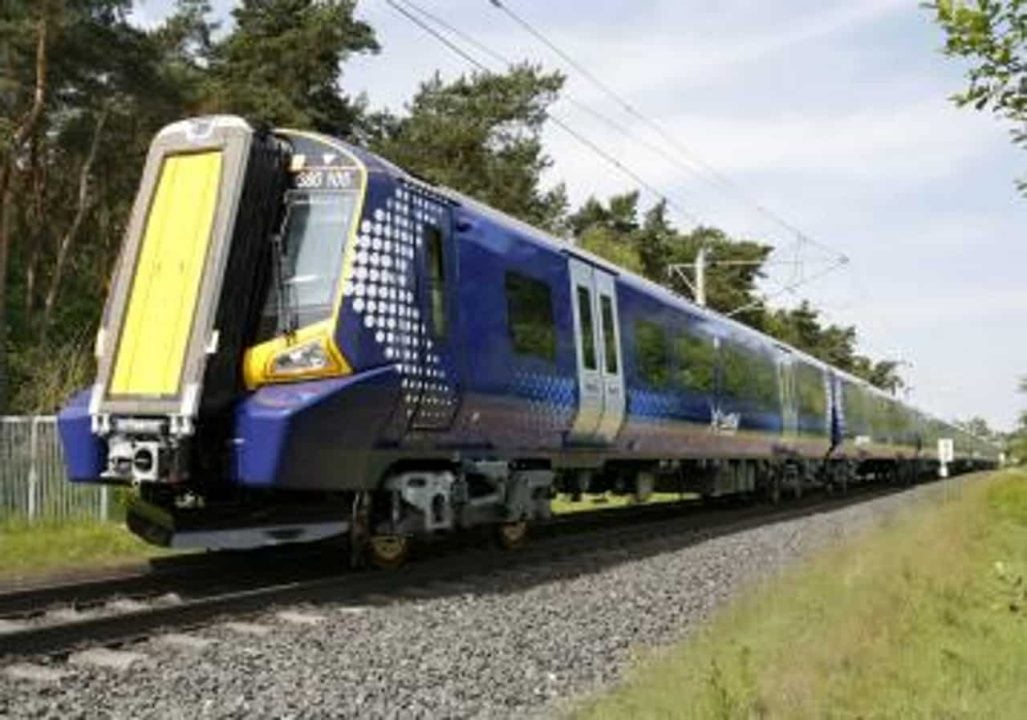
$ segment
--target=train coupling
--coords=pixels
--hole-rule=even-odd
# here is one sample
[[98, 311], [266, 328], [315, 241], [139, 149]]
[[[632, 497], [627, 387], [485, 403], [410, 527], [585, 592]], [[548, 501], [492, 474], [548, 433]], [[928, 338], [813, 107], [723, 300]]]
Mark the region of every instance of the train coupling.
[[142, 483], [177, 482], [178, 476], [179, 441], [168, 434], [168, 423], [164, 419], [146, 418], [115, 418], [112, 423], [111, 432], [108, 436], [107, 468], [101, 475], [102, 479], [111, 482], [138, 485]]

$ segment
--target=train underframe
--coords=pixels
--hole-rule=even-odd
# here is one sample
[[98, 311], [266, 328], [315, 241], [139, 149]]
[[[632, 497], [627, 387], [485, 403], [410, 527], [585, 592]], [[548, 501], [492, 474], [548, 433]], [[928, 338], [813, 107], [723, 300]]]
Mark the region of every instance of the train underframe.
[[[382, 471], [376, 488], [333, 492], [267, 491], [225, 486], [197, 491], [161, 484], [141, 484], [128, 512], [129, 529], [150, 542], [164, 546], [245, 549], [263, 545], [348, 538], [354, 564], [367, 558], [381, 566], [399, 565], [406, 557], [412, 541], [489, 525], [502, 546], [513, 547], [524, 541], [530, 523], [550, 518], [552, 500], [559, 495], [573, 502], [600, 494], [628, 497], [632, 503], [647, 503], [656, 494], [709, 499], [724, 498], [772, 503], [799, 498], [810, 491], [845, 493], [851, 486], [871, 482], [904, 486], [941, 475], [938, 462], [927, 458], [809, 458], [784, 454], [773, 458], [653, 460], [614, 460], [582, 467], [556, 465], [548, 458], [460, 460], [435, 458], [394, 462]], [[950, 475], [978, 468], [979, 463], [963, 461], [949, 465]]]

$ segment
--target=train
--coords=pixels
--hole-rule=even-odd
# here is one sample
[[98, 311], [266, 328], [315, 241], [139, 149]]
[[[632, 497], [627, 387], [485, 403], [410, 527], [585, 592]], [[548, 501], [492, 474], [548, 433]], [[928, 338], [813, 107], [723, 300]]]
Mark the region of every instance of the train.
[[151, 543], [175, 547], [236, 548], [346, 536], [381, 565], [400, 562], [416, 538], [483, 526], [508, 547], [521, 543], [530, 524], [549, 517], [552, 497], [616, 492], [643, 501], [655, 492], [694, 493], [707, 497], [754, 495], [775, 501], [815, 488], [843, 491], [852, 483], [876, 480], [909, 483], [925, 477], [991, 467], [999, 461], [999, 449], [793, 347], [699, 305], [608, 261], [446, 187], [430, 183], [361, 148], [316, 132], [255, 127], [239, 116], [219, 115], [184, 119], [164, 127], [151, 143], [97, 334], [95, 383], [68, 399], [57, 420], [69, 477], [73, 481], [129, 487], [128, 527]]

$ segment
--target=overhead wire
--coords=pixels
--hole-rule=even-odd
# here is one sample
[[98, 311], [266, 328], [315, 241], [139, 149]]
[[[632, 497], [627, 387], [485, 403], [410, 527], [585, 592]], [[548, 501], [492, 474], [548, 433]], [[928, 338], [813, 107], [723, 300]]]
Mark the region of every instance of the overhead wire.
[[[582, 145], [629, 178], [655, 197], [664, 202], [682, 216], [697, 225], [702, 223], [698, 217], [672, 196], [656, 187], [637, 172], [570, 125], [570, 124], [550, 111], [544, 111], [545, 118], [551, 122]], [[450, 50], [481, 71], [490, 74], [494, 74], [493, 70], [410, 11], [405, 5], [414, 5], [403, 0], [386, 0], [387, 4], [443, 44]]]
[[704, 170], [710, 177], [696, 171], [687, 164], [682, 165], [705, 182], [720, 186], [724, 190], [734, 194], [737, 199], [794, 236], [797, 243], [812, 245], [833, 256], [845, 257], [844, 253], [810, 236], [795, 224], [753, 198], [734, 181], [697, 155], [658, 122], [640, 111], [620, 94], [559, 46], [546, 35], [500, 0], [487, 0], [490, 4], [502, 12], [515, 23], [553, 52], [590, 83], [612, 100], [626, 113], [648, 127], [679, 153], [682, 158]]
[[[680, 167], [681, 163], [668, 156], [666, 149], [639, 135], [626, 126], [578, 99], [567, 91], [561, 91], [559, 101], [565, 102], [596, 119], [610, 128], [645, 148], [661, 161]], [[515, 67], [515, 61], [488, 46], [412, 0], [398, 0], [407, 8], [421, 15], [469, 45], [501, 64], [509, 68]]]
[[[506, 67], [511, 67], [515, 64], [508, 58], [411, 0], [386, 0], [387, 4], [472, 66], [487, 74], [494, 74], [493, 70], [430, 24], [432, 23]], [[668, 193], [662, 190], [551, 111], [545, 110], [545, 117], [575, 140], [626, 176], [695, 225], [702, 224], [699, 218]], [[803, 279], [803, 261], [800, 256], [801, 244], [810, 241], [800, 234], [793, 260], [779, 263], [792, 266], [791, 278], [786, 284], [766, 276], [764, 278], [780, 288], [769, 297], [795, 292], [797, 288], [836, 270], [849, 261], [845, 255], [832, 250], [834, 258], [826, 270]], [[564, 94], [563, 99], [646, 148], [664, 160], [669, 160], [664, 149], [640, 137], [622, 124], [571, 96]], [[591, 73], [579, 67], [569, 57], [557, 51], [577, 69], [601, 84]], [[695, 174], [695, 170], [678, 161], [673, 163]], [[732, 312], [736, 313], [748, 308], [751, 304]], [[787, 226], [793, 233], [798, 230]]]

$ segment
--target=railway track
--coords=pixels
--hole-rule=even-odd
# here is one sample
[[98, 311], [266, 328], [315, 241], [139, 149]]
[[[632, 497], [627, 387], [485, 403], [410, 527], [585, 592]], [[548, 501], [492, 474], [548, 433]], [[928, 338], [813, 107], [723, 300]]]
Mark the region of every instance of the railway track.
[[[366, 604], [452, 591], [453, 582], [471, 591], [476, 580], [534, 565], [577, 563], [583, 568], [622, 561], [625, 550], [653, 554], [758, 526], [834, 509], [904, 489], [870, 486], [854, 489], [844, 497], [810, 495], [784, 506], [723, 504], [711, 506], [692, 501], [614, 510], [601, 510], [562, 516], [534, 528], [532, 542], [514, 553], [476, 542], [442, 542], [424, 548], [411, 564], [396, 571], [346, 570], [339, 561], [346, 556], [340, 549], [332, 556], [328, 547], [308, 554], [303, 563], [287, 562], [288, 570], [253, 569], [252, 564], [259, 555], [211, 559], [206, 563], [193, 559], [137, 575], [63, 586], [27, 589], [0, 597], [0, 659], [11, 661], [19, 657], [64, 655], [82, 647], [124, 645], [162, 632], [198, 627], [228, 616], [236, 620], [281, 606], [308, 603]], [[230, 571], [234, 564], [248, 562], [251, 566]], [[276, 555], [284, 563], [289, 552]]]

